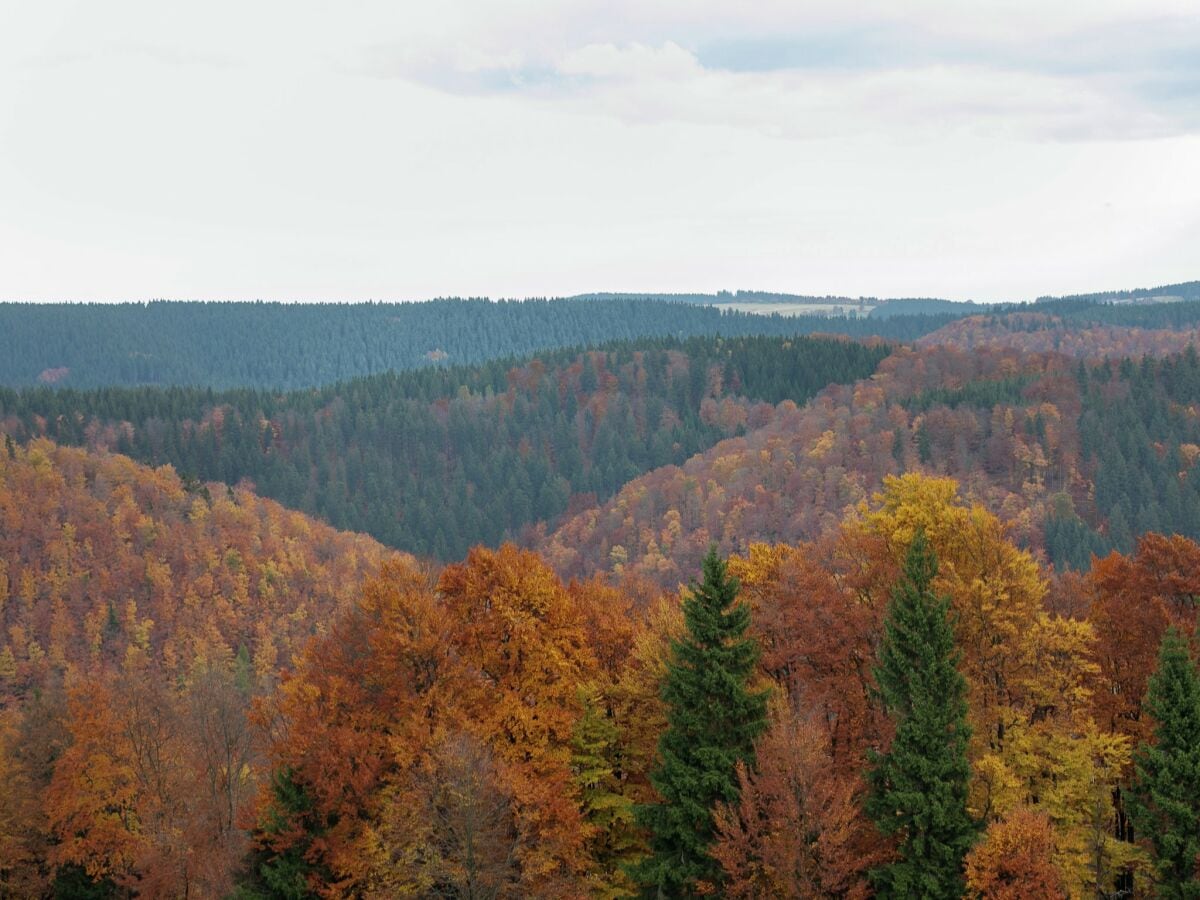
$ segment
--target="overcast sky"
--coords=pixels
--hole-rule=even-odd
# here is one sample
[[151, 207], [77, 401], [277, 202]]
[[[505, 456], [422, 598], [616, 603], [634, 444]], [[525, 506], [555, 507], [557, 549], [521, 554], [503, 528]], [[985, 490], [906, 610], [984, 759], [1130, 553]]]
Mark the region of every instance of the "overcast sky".
[[703, 291], [743, 288], [803, 293], [1004, 299], [1200, 279], [1200, 4], [1193, 0], [774, 2], [707, 0], [272, 2], [77, 2], [0, 0], [0, 299], [419, 299], [441, 295], [538, 296], [594, 291]]

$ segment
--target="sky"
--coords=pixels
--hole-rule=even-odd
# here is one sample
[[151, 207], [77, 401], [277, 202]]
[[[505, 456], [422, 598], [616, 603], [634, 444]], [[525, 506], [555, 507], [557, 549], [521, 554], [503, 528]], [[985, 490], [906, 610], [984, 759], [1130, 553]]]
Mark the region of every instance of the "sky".
[[1200, 279], [1200, 2], [1170, 0], [936, 0], [756, 0], [519, 0], [357, 0], [76, 2], [0, 0], [0, 300], [274, 299], [279, 300], [413, 300], [439, 296], [552, 296], [594, 291], [702, 292], [739, 289], [859, 296], [939, 296], [997, 301]]

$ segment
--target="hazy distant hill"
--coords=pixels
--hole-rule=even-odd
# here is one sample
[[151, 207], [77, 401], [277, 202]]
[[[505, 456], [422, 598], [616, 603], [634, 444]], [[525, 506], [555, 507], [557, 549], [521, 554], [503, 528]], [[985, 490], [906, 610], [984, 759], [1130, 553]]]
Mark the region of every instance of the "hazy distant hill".
[[1037, 304], [1072, 304], [1085, 303], [1089, 304], [1108, 303], [1115, 304], [1175, 302], [1181, 300], [1200, 300], [1200, 280], [1182, 283], [1145, 288], [1117, 291], [1100, 292], [1056, 297], [1046, 296], [1038, 298]]
[[913, 298], [888, 300], [883, 301], [873, 308], [870, 314], [872, 318], [887, 318], [911, 315], [941, 315], [948, 314], [958, 316], [976, 315], [982, 312], [1004, 309], [1004, 306], [996, 305], [978, 304], [973, 301], [954, 301], [932, 298]]
[[835, 295], [823, 296], [744, 290], [710, 293], [646, 294], [598, 293], [578, 295], [578, 299], [651, 299], [672, 302], [708, 305], [751, 311], [756, 307], [763, 309], [789, 308], [837, 317], [868, 316], [881, 319], [902, 316], [946, 316], [959, 317], [1002, 308], [1003, 304], [983, 304], [972, 301], [957, 301], [935, 298], [881, 298], [870, 296], [855, 297]]
[[140, 304], [0, 304], [0, 384], [15, 386], [45, 384], [83, 388], [116, 385], [195, 385], [216, 388], [246, 387], [280, 389], [314, 387], [369, 374], [439, 365], [472, 364], [562, 347], [580, 347], [645, 337], [795, 335], [822, 332], [912, 340], [947, 323], [952, 317], [904, 317], [882, 323], [817, 315], [797, 316], [767, 315], [694, 304], [623, 298], [504, 301], [446, 299], [415, 303], [311, 304], [168, 302]]

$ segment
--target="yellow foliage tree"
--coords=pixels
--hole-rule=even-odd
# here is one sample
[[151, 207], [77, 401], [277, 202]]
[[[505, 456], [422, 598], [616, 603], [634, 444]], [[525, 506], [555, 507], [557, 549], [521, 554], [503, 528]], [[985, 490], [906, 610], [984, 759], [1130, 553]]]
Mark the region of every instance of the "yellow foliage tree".
[[1050, 615], [1043, 605], [1048, 587], [1034, 558], [1010, 542], [1004, 524], [981, 506], [961, 502], [954, 480], [909, 474], [885, 479], [884, 491], [847, 526], [883, 537], [892, 553], [899, 555], [918, 528], [925, 531], [940, 561], [936, 589], [952, 597], [956, 642], [963, 652], [962, 669], [970, 687], [971, 757], [973, 772], [971, 808], [974, 815], [994, 822], [1027, 804], [1045, 813], [1055, 830], [1055, 860], [1073, 892], [1108, 886], [1117, 873], [1137, 863], [1136, 847], [1109, 837], [1113, 816], [1112, 791], [1129, 759], [1128, 740], [1101, 732], [1090, 717], [1091, 684], [1098, 670], [1091, 656], [1094, 635], [1090, 624]]

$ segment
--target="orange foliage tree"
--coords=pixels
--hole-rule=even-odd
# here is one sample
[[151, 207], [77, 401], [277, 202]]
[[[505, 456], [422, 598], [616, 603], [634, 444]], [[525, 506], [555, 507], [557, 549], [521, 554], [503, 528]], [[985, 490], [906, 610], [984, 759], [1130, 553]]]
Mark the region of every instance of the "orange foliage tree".
[[572, 596], [537, 554], [506, 545], [496, 551], [474, 548], [464, 563], [445, 568], [438, 585], [448, 615], [455, 623], [452, 641], [467, 673], [455, 700], [468, 727], [503, 763], [514, 796], [515, 818], [520, 838], [516, 852], [523, 890], [568, 892], [585, 865], [582, 849], [585, 832], [571, 776], [571, 739], [581, 711], [576, 686], [596, 668], [595, 660], [587, 646], [581, 618]]
[[814, 716], [801, 718], [784, 704], [776, 704], [770, 727], [756, 747], [757, 765], [754, 772], [739, 764], [740, 797], [737, 803], [718, 807], [715, 817], [717, 836], [712, 852], [730, 878], [724, 888], [728, 896], [739, 898], [775, 897], [859, 898], [871, 895], [865, 872], [886, 857], [886, 847], [860, 813], [864, 786], [859, 779], [839, 778], [835, 773], [825, 726]]
[[1067, 900], [1068, 895], [1062, 877], [1053, 860], [1055, 853], [1054, 832], [1047, 817], [1030, 809], [1020, 807], [1006, 817], [991, 824], [980, 841], [969, 853], [966, 859], [967, 886], [972, 895], [985, 900]]

